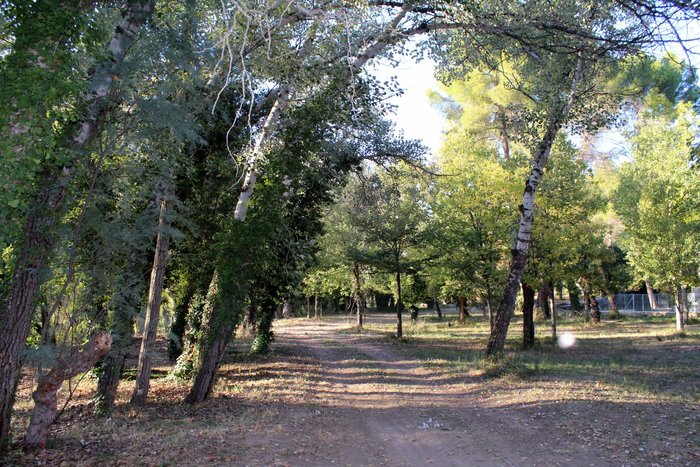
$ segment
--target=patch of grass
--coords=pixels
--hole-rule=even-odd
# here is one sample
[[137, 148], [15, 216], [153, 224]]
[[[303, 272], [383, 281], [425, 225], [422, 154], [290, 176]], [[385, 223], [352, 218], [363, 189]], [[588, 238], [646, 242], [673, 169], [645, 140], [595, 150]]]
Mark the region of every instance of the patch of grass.
[[529, 362], [518, 356], [510, 354], [501, 354], [493, 356], [485, 357], [477, 364], [481, 371], [481, 375], [487, 378], [509, 378], [522, 379], [538, 373], [538, 366], [537, 362]]

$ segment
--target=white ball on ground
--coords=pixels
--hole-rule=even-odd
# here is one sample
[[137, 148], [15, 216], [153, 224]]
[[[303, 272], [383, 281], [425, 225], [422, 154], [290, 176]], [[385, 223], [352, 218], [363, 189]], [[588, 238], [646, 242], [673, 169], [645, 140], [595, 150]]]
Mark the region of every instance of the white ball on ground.
[[563, 349], [567, 349], [571, 348], [575, 346], [577, 341], [576, 337], [571, 332], [566, 332], [559, 335], [558, 339], [558, 343], [559, 347]]

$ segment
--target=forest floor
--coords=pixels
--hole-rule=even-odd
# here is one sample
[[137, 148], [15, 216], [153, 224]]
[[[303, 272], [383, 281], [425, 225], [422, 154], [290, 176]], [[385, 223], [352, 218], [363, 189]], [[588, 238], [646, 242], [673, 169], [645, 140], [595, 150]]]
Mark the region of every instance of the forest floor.
[[[372, 314], [363, 332], [357, 332], [350, 317], [335, 315], [320, 320], [286, 319], [275, 322], [276, 339], [271, 354], [253, 358], [244, 351], [250, 341], [240, 338], [224, 364], [211, 399], [195, 408], [181, 403], [188, 385], [165, 377], [169, 368], [163, 354], [152, 381], [151, 403], [139, 409], [127, 405], [134, 381], [121, 384], [117, 411], [109, 418], [93, 418], [90, 399], [96, 383], [87, 377], [76, 390], [71, 403], [53, 428], [51, 444], [42, 452], [22, 453], [18, 435], [4, 462], [10, 465], [245, 465], [257, 466], [408, 465], [700, 465], [700, 324], [690, 325], [685, 338], [673, 335], [671, 318], [628, 318], [590, 326], [563, 319], [559, 330], [575, 333], [579, 344], [564, 351], [548, 340], [544, 324], [535, 350], [511, 352], [510, 357], [494, 363], [481, 357], [488, 330], [483, 317], [471, 317], [465, 325], [423, 316], [415, 323], [405, 322], [405, 340], [392, 339], [393, 319], [390, 314]], [[28, 373], [19, 390], [14, 430], [20, 436], [28, 422], [32, 378]], [[519, 334], [518, 322], [513, 324], [509, 346], [515, 348]]]

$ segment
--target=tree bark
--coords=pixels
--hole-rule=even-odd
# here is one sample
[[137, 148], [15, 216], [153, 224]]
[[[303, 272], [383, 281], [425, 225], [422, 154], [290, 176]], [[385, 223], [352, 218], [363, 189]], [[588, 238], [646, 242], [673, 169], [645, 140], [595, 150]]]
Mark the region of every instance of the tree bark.
[[213, 387], [218, 366], [224, 354], [229, 341], [235, 329], [236, 321], [222, 316], [221, 306], [218, 302], [219, 275], [215, 270], [207, 294], [208, 315], [206, 321], [206, 327], [202, 332], [202, 342], [199, 343], [200, 347], [198, 366], [197, 372], [192, 386], [185, 399], [186, 403], [194, 404], [204, 401], [209, 395]]
[[282, 312], [282, 316], [283, 318], [287, 318], [292, 317], [294, 313], [293, 304], [290, 299], [286, 299], [283, 303]]
[[523, 348], [530, 348], [534, 345], [535, 339], [534, 309], [535, 301], [535, 290], [523, 283], [522, 285], [523, 303], [522, 307], [523, 319]]
[[319, 305], [318, 294], [316, 291], [314, 294], [314, 319], [319, 319]]
[[[7, 304], [0, 318], [0, 447], [4, 446], [9, 433], [11, 412], [21, 364], [19, 354], [28, 334], [30, 323], [35, 309], [37, 296], [41, 284], [40, 275], [54, 246], [55, 240], [50, 233], [61, 208], [71, 171], [70, 166], [62, 170], [46, 167], [40, 178], [42, 186], [35, 198], [32, 211], [28, 214], [25, 224], [24, 239], [19, 248], [15, 270], [9, 289]], [[85, 119], [79, 123], [77, 130], [67, 145], [76, 151], [83, 148], [93, 140], [108, 109], [115, 83], [119, 78], [123, 61], [145, 23], [152, 14], [155, 6], [155, 0], [129, 2], [108, 46], [108, 58], [101, 63], [89, 80], [87, 92], [84, 97]]]
[[464, 324], [466, 320], [466, 316], [469, 314], [466, 311], [465, 300], [462, 296], [457, 299], [457, 305], [459, 313], [459, 322], [460, 324]]
[[583, 293], [584, 297], [584, 321], [587, 323], [591, 321], [591, 292], [586, 288]]
[[488, 319], [489, 321], [490, 331], [493, 330], [494, 324], [494, 320], [495, 316], [494, 315], [491, 303], [491, 301], [488, 297], [484, 299], [486, 307]]
[[683, 313], [684, 322], [687, 323], [690, 317], [690, 313], [688, 301], [688, 288], [682, 285], [680, 289], [681, 293], [681, 301]]
[[306, 303], [307, 319], [310, 319], [311, 317], [311, 310], [310, 301], [310, 297], [308, 294], [306, 297]]
[[616, 319], [620, 317], [619, 309], [616, 302], [616, 298], [614, 292], [608, 290], [607, 295], [609, 306], [608, 318], [612, 319]]
[[362, 329], [363, 325], [364, 315], [364, 310], [361, 292], [361, 286], [359, 264], [353, 264], [354, 288], [354, 298], [356, 303], [357, 321], [357, 325], [358, 329]]
[[658, 310], [658, 304], [651, 283], [647, 280], [645, 280], [645, 285], [651, 309], [654, 311]]
[[676, 324], [676, 333], [684, 333], [685, 325], [685, 320], [683, 315], [682, 306], [682, 297], [680, 292], [680, 288], [676, 286], [674, 289], [674, 296], [676, 304], [675, 310]]
[[576, 94], [583, 68], [583, 60], [579, 56], [573, 71], [573, 76], [568, 98], [562, 109], [551, 109], [545, 132], [536, 149], [531, 171], [525, 186], [522, 202], [520, 206], [520, 222], [515, 244], [511, 252], [512, 256], [507, 279], [502, 298], [497, 313], [495, 326], [490, 336], [486, 351], [487, 355], [491, 355], [502, 352], [504, 348], [509, 325], [513, 315], [516, 298], [529, 250], [531, 238], [535, 196], [543, 175], [543, 171], [548, 159], [557, 134], [566, 120], [575, 101]]
[[170, 190], [166, 187], [164, 191], [164, 195], [160, 201], [160, 208], [155, 251], [151, 275], [148, 301], [138, 361], [136, 383], [131, 398], [131, 404], [143, 404], [147, 401], [152, 365], [151, 355], [155, 343], [160, 312], [169, 244], [168, 222], [166, 217], [167, 211], [167, 200]]
[[600, 323], [601, 318], [601, 314], [598, 302], [595, 293], [590, 293], [591, 319], [593, 323]]
[[[225, 352], [229, 339], [235, 328], [235, 323], [228, 321], [216, 330], [216, 333], [210, 336], [211, 344], [205, 347], [205, 353], [200, 359], [201, 364], [198, 370], [192, 386], [188, 394], [185, 399], [185, 403], [194, 404], [204, 401], [210, 394], [214, 383], [217, 369], [221, 359]], [[217, 311], [216, 316], [212, 315], [215, 319], [219, 317]]]
[[433, 288], [432, 293], [433, 291], [434, 310], [437, 314], [438, 320], [442, 320], [444, 318], [443, 317], [438, 300], [436, 288]]
[[551, 302], [551, 330], [552, 338], [556, 339], [557, 335], [557, 319], [555, 303], [555, 291], [552, 283], [550, 281], [549, 287]]
[[104, 355], [108, 352], [111, 346], [111, 338], [109, 333], [103, 331], [98, 333], [82, 346], [70, 348], [67, 352], [60, 353], [57, 357], [54, 367], [46, 374], [39, 376], [37, 387], [33, 394], [35, 405], [25, 437], [24, 443], [26, 449], [45, 448], [50, 427], [57, 415], [57, 394], [64, 381], [88, 370]]
[[402, 318], [403, 306], [401, 294], [401, 276], [400, 272], [396, 272], [397, 290], [396, 308], [397, 318], [397, 327], [396, 338], [402, 338], [403, 334], [402, 322]]

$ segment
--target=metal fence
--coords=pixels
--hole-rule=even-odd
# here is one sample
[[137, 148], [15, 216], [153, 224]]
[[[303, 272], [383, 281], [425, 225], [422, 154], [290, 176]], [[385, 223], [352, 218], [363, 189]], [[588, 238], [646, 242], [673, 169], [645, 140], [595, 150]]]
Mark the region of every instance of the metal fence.
[[[654, 294], [657, 304], [657, 309], [652, 308], [648, 295], [641, 293], [632, 294], [626, 293], [619, 293], [614, 296], [619, 310], [624, 311], [649, 312], [664, 312], [675, 311], [675, 300], [673, 295], [664, 293]], [[700, 291], [695, 291], [686, 295], [690, 312], [700, 313]], [[599, 303], [601, 310], [608, 310], [609, 304], [607, 298], [600, 298]]]

